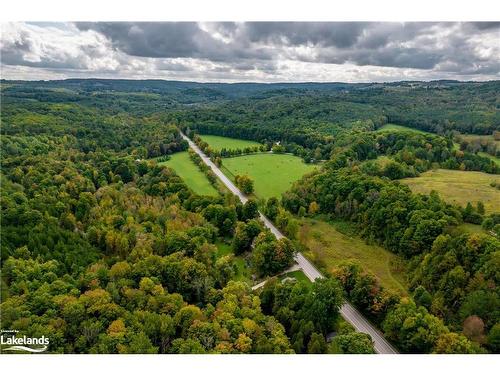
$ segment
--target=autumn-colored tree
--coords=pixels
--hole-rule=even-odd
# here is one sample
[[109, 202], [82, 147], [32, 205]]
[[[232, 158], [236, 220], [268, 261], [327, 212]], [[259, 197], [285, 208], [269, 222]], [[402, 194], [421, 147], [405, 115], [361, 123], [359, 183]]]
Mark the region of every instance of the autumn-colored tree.
[[438, 339], [435, 345], [434, 353], [443, 354], [473, 354], [479, 351], [474, 347], [472, 343], [464, 336], [454, 332], [450, 332], [441, 335]]
[[319, 210], [319, 206], [317, 202], [313, 201], [309, 204], [308, 212], [311, 216], [312, 215], [316, 214]]
[[484, 343], [486, 340], [484, 329], [484, 323], [480, 317], [473, 315], [466, 319], [463, 323], [463, 334], [468, 338], [473, 341], [480, 343]]
[[244, 194], [248, 195], [253, 193], [254, 189], [254, 183], [252, 179], [247, 175], [235, 175], [235, 180], [237, 187], [239, 187]]

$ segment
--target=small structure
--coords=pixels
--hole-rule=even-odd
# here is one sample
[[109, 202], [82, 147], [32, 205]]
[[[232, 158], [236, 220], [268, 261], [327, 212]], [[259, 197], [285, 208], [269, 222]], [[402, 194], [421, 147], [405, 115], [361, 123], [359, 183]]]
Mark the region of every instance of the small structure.
[[331, 332], [327, 334], [325, 338], [326, 338], [326, 342], [329, 343], [337, 336], [337, 333], [335, 332]]

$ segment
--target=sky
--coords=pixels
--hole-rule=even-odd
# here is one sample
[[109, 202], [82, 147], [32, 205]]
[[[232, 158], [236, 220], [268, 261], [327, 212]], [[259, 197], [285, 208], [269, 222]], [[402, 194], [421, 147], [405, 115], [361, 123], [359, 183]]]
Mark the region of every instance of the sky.
[[443, 23], [415, 22], [401, 23], [379, 22], [235, 22], [114, 22], [36, 23], [1, 23], [0, 54], [2, 78], [27, 80], [81, 78], [160, 79], [208, 82], [384, 82], [406, 80], [425, 80], [446, 79], [486, 81], [500, 79], [500, 22], [449, 22]]

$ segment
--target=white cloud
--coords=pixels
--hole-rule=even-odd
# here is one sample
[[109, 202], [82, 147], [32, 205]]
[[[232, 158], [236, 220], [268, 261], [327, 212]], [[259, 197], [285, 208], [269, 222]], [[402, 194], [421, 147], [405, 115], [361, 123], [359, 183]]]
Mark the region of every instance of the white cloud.
[[[498, 79], [500, 68], [500, 48], [498, 27], [481, 28], [468, 24], [419, 24], [377, 23], [353, 25], [334, 25], [340, 36], [328, 29], [328, 24], [309, 25], [277, 24], [203, 23], [198, 25], [185, 25], [177, 30], [170, 25], [165, 31], [173, 30], [184, 40], [191, 43], [192, 55], [186, 46], [175, 46], [177, 39], [172, 36], [153, 35], [152, 30], [161, 31], [161, 25], [155, 24], [151, 31], [146, 24], [131, 25], [111, 24], [103, 28], [86, 25], [78, 27], [70, 23], [3, 23], [0, 43], [2, 79], [58, 79], [78, 77], [148, 79], [146, 78], [228, 82], [245, 81], [281, 82], [288, 81], [336, 81], [355, 82], [444, 79], [481, 80]], [[158, 57], [131, 53], [136, 48], [161, 54], [168, 57]], [[196, 39], [198, 35], [202, 37], [203, 43]], [[134, 44], [127, 44], [131, 37]]]
[[44, 26], [22, 23], [11, 23], [2, 25], [2, 36], [1, 40], [2, 60], [2, 65], [24, 65], [36, 68], [46, 68], [51, 70], [66, 69], [86, 70], [90, 71], [101, 70], [115, 70], [120, 64], [108, 41], [103, 35], [93, 31], [82, 32], [70, 24], [57, 27], [53, 26]]

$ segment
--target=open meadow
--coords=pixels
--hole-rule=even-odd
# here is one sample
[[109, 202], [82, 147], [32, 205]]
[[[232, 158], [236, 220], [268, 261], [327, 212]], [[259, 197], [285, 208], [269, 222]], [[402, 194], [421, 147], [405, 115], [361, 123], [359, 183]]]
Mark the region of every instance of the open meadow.
[[335, 222], [331, 223], [314, 219], [302, 219], [298, 237], [300, 242], [308, 247], [310, 253], [306, 255], [324, 265], [329, 272], [345, 260], [355, 260], [362, 268], [375, 276], [383, 287], [401, 295], [408, 295], [404, 274], [403, 262], [398, 256], [379, 246], [367, 244], [363, 239], [356, 236], [352, 227], [347, 222]]
[[389, 124], [391, 123], [383, 125], [380, 129], [379, 127], [378, 132], [385, 131], [410, 131], [422, 134], [432, 134], [432, 133], [417, 129], [404, 126], [395, 124]]
[[221, 150], [222, 148], [231, 149], [243, 149], [247, 147], [260, 146], [261, 144], [257, 142], [248, 140], [238, 139], [232, 138], [213, 135], [199, 135], [201, 139], [209, 144], [212, 149], [217, 150]]
[[183, 151], [171, 155], [170, 160], [158, 163], [160, 165], [164, 165], [173, 169], [181, 177], [188, 187], [192, 189], [196, 193], [200, 195], [205, 195], [214, 196], [219, 195], [217, 191], [210, 183], [207, 178], [190, 159], [188, 151]]
[[496, 212], [500, 211], [500, 190], [490, 185], [493, 182], [500, 183], [500, 176], [472, 171], [461, 171], [441, 169], [427, 171], [415, 178], [407, 178], [399, 180], [409, 186], [413, 192], [429, 194], [432, 190], [437, 191], [442, 198], [449, 202], [464, 206], [469, 202], [476, 205], [478, 201], [482, 201], [485, 207], [486, 213]]
[[232, 180], [237, 175], [248, 175], [254, 182], [254, 192], [257, 197], [262, 198], [279, 197], [292, 186], [293, 183], [307, 173], [311, 172], [318, 166], [304, 163], [302, 159], [292, 155], [286, 154], [261, 153], [224, 159], [222, 169]]

